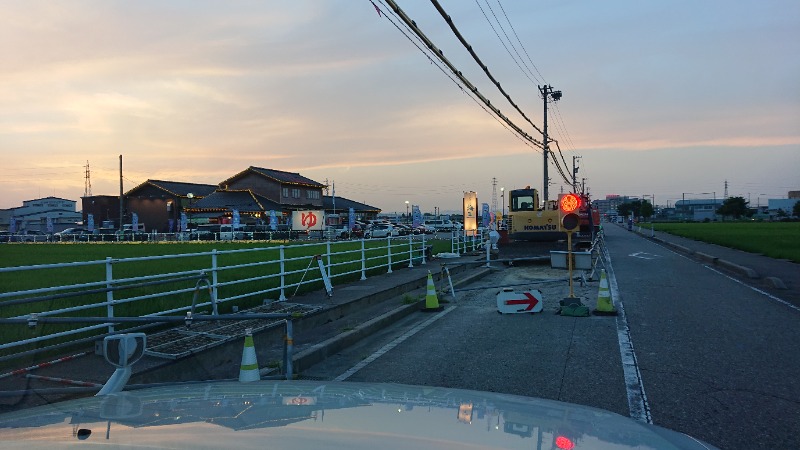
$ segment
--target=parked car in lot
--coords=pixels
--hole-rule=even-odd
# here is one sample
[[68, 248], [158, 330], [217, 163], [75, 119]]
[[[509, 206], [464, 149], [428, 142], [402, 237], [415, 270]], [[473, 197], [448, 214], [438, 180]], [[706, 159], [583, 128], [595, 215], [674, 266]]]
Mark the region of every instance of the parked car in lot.
[[414, 229], [414, 234], [434, 234], [436, 230], [433, 228], [422, 224], [420, 225]]
[[457, 222], [453, 222], [448, 219], [430, 219], [424, 221], [424, 226], [433, 228], [436, 232], [443, 231], [452, 231], [456, 230], [461, 229], [461, 224]]
[[365, 234], [365, 238], [384, 238], [390, 236], [397, 236], [398, 232], [396, 228], [392, 225], [387, 223], [385, 224], [381, 223], [379, 224], [372, 224], [367, 230]]
[[84, 241], [88, 240], [89, 233], [86, 229], [78, 227], [72, 227], [61, 231], [54, 234], [54, 240], [59, 241], [66, 242], [70, 242], [84, 240]]
[[35, 230], [23, 230], [16, 234], [17, 235], [12, 236], [12, 240], [16, 242], [47, 242], [50, 236], [46, 233], [41, 231]]
[[397, 230], [397, 234], [400, 236], [405, 236], [409, 235], [413, 233], [412, 228], [411, 226], [404, 224], [393, 224], [393, 227]]

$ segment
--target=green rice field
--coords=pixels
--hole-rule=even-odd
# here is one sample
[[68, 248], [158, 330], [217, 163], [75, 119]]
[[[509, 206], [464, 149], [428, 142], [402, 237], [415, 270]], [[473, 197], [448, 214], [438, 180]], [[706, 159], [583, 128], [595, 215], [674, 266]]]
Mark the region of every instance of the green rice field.
[[[160, 276], [152, 286], [140, 281], [124, 281], [114, 286], [114, 316], [136, 317], [168, 310], [191, 307], [194, 295], [199, 295], [198, 303], [211, 301], [208, 289], [197, 289], [198, 274], [202, 271], [211, 277], [211, 268], [216, 265], [217, 299], [225, 302], [220, 305], [220, 313], [229, 313], [233, 305], [243, 308], [262, 304], [265, 300], [278, 300], [281, 285], [281, 266], [275, 262], [280, 260], [280, 243], [250, 242], [201, 242], [200, 243], [12, 243], [0, 245], [0, 267], [19, 267], [62, 263], [103, 262], [89, 265], [72, 264], [67, 267], [18, 270], [0, 273], [0, 293], [29, 291], [23, 295], [0, 300], [0, 317], [7, 318], [86, 305], [86, 309], [64, 313], [68, 316], [103, 317], [107, 316], [105, 281], [110, 271], [113, 280]], [[315, 255], [321, 255], [326, 266], [330, 263], [330, 273], [334, 285], [359, 279], [361, 274], [361, 241], [341, 241], [331, 245], [331, 258], [327, 258], [328, 247], [326, 242], [294, 242], [284, 247], [284, 284], [286, 297], [324, 288]], [[13, 342], [39, 335], [49, 335], [76, 328], [72, 325], [50, 324], [33, 330], [24, 325], [0, 325], [0, 342]], [[386, 272], [387, 252], [385, 239], [364, 242], [365, 269], [367, 277]], [[408, 266], [408, 240], [392, 240], [392, 266], [396, 269]], [[429, 240], [425, 244], [434, 246], [434, 253], [450, 251], [450, 240]], [[35, 292], [38, 288], [72, 286], [95, 282], [92, 286], [60, 288], [55, 299], [52, 292]], [[11, 351], [0, 351], [0, 357], [33, 348], [28, 345]], [[88, 332], [54, 341], [67, 341], [96, 334]], [[421, 257], [421, 248], [415, 246], [414, 259]], [[141, 260], [136, 258], [168, 256], [172, 257]], [[33, 303], [18, 300], [39, 298]], [[212, 250], [222, 252], [212, 256]]]
[[697, 223], [654, 223], [656, 230], [684, 237], [763, 255], [779, 259], [785, 259], [800, 263], [800, 222], [754, 222], [719, 222]]

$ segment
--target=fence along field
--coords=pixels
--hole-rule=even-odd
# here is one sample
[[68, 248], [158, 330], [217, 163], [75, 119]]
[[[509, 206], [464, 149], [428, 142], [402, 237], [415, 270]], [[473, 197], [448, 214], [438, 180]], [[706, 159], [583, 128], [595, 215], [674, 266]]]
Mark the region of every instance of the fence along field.
[[[182, 315], [191, 308], [194, 297], [199, 294], [197, 310], [211, 312], [208, 288], [195, 292], [199, 274], [206, 274], [221, 313], [230, 312], [233, 306], [245, 308], [276, 300], [289, 299], [295, 294], [324, 288], [316, 258], [319, 254], [333, 285], [399, 268], [422, 263], [423, 242], [409, 239], [377, 239], [268, 246], [262, 243], [240, 244], [9, 244], [2, 247], [4, 256], [0, 269], [0, 318], [17, 318], [35, 314], [42, 316], [94, 317], [162, 315]], [[111, 331], [125, 329], [124, 325], [40, 324], [32, 329], [25, 325], [0, 325], [0, 363], [21, 356], [55, 349], [80, 340], [91, 341]], [[451, 245], [448, 240], [433, 243], [441, 250]]]

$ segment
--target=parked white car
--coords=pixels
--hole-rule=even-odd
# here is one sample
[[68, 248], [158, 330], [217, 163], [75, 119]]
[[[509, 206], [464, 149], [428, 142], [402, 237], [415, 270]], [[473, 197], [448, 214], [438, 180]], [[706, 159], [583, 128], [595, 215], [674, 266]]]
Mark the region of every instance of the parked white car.
[[365, 234], [365, 238], [384, 238], [390, 236], [398, 236], [398, 231], [395, 227], [390, 224], [373, 224], [367, 231]]

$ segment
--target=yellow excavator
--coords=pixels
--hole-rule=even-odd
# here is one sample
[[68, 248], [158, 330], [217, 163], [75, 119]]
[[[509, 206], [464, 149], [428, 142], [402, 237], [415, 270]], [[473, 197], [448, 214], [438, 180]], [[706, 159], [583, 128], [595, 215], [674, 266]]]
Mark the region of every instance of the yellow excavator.
[[[508, 238], [513, 241], [552, 242], [566, 239], [566, 230], [561, 226], [558, 204], [557, 200], [549, 200], [541, 206], [538, 191], [527, 185], [525, 188], [512, 190], [508, 192], [508, 214], [507, 220]], [[581, 200], [578, 214], [580, 219], [580, 227], [578, 231], [578, 237], [591, 240], [599, 225], [599, 212], [591, 206], [588, 196], [579, 194]]]

